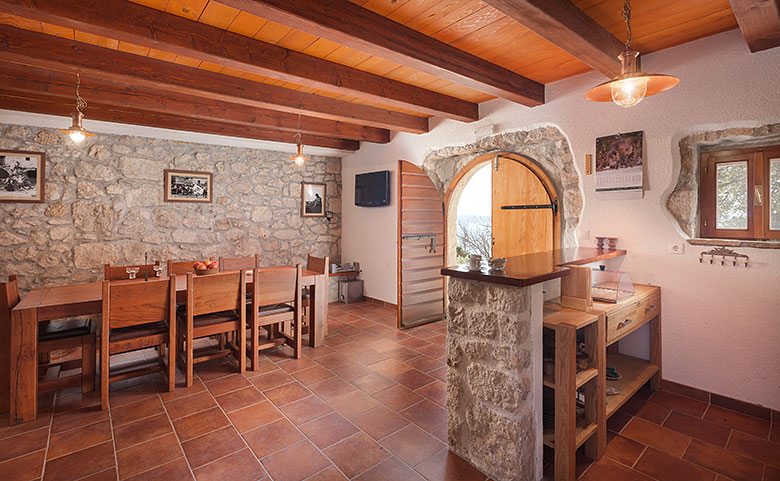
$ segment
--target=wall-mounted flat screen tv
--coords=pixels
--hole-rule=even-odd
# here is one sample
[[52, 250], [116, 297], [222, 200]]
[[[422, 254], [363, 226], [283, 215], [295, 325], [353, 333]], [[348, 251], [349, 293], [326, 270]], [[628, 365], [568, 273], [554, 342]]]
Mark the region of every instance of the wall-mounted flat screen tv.
[[356, 174], [355, 179], [355, 205], [369, 207], [384, 206], [390, 204], [390, 172], [387, 170], [369, 173]]

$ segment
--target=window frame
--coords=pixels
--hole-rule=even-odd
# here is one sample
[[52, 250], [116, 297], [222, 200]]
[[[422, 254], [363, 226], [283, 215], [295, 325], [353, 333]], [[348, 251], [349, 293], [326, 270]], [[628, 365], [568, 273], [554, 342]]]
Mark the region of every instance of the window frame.
[[[769, 187], [769, 158], [780, 158], [780, 145], [771, 146], [742, 149], [732, 149], [702, 153], [700, 157], [700, 190], [699, 194], [700, 222], [700, 237], [707, 238], [750, 240], [780, 240], [780, 230], [770, 230]], [[746, 161], [748, 167], [747, 190], [747, 229], [718, 229], [716, 221], [716, 181], [717, 165], [723, 163], [739, 162]], [[761, 205], [756, 205], [756, 192], [760, 193]]]

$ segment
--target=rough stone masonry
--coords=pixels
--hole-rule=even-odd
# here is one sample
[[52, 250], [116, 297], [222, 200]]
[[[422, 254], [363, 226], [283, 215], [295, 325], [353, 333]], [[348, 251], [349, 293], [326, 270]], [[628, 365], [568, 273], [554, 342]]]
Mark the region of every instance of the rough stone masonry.
[[534, 417], [532, 382], [534, 365], [532, 358], [531, 317], [531, 297], [528, 288], [520, 288], [449, 277], [449, 319], [447, 325], [447, 363], [449, 367], [447, 379], [448, 431], [450, 449], [470, 462], [497, 481], [535, 481], [537, 435]]
[[[263, 265], [305, 263], [307, 254], [329, 255], [334, 262], [340, 260], [341, 228], [341, 162], [339, 158], [314, 156], [302, 167], [295, 166], [287, 153], [128, 136], [100, 134], [77, 145], [54, 130], [15, 125], [1, 125], [0, 149], [37, 151], [46, 153], [46, 202], [42, 204], [0, 203], [0, 275], [18, 274], [23, 289], [54, 285], [90, 282], [102, 279], [104, 264], [142, 264], [147, 251], [153, 260], [191, 260], [222, 256], [243, 256], [260, 252]], [[163, 202], [163, 172], [164, 168], [213, 172], [213, 204]], [[300, 217], [301, 181], [324, 182], [327, 186], [326, 209], [334, 212], [333, 219]]]

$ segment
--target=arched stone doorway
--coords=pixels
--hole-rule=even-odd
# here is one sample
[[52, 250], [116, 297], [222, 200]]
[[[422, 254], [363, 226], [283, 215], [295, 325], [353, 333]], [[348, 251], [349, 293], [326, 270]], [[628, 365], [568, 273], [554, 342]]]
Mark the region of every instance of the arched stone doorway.
[[[464, 180], [468, 181], [470, 172], [489, 161], [497, 154], [507, 155], [516, 154], [543, 173], [558, 196], [559, 202], [559, 213], [557, 227], [559, 233], [554, 244], [559, 247], [577, 247], [575, 231], [578, 224], [583, 205], [583, 197], [580, 189], [579, 176], [574, 165], [574, 158], [567, 137], [557, 126], [549, 125], [532, 129], [496, 134], [465, 145], [447, 147], [431, 151], [422, 162], [422, 167], [444, 198], [453, 197], [456, 206], [459, 197], [456, 186]], [[448, 248], [447, 255], [448, 262], [454, 259]], [[448, 239], [453, 236], [447, 230]], [[447, 222], [448, 230], [451, 223]]]
[[[446, 244], [445, 265], [455, 265], [457, 241], [457, 208], [463, 191], [475, 173], [486, 166], [492, 166], [497, 158], [510, 160], [519, 164], [528, 169], [540, 182], [549, 199], [558, 199], [558, 194], [553, 183], [541, 167], [525, 156], [510, 152], [493, 152], [476, 157], [470, 161], [457, 172], [451, 181], [444, 196], [445, 210], [445, 239]], [[561, 248], [560, 232], [561, 223], [556, 209], [555, 214], [551, 216], [552, 248]]]

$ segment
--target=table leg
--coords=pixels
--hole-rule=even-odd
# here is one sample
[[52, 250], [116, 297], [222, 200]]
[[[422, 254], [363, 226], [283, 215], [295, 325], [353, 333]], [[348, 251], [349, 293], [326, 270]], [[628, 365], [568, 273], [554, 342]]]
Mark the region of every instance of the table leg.
[[9, 356], [10, 360], [10, 409], [9, 420], [11, 425], [34, 420], [37, 414], [37, 314], [36, 309], [12, 310], [11, 323], [10, 348]]
[[327, 274], [315, 276], [315, 282], [310, 288], [310, 296], [309, 343], [310, 347], [318, 347], [323, 345], [324, 341], [327, 319], [328, 301], [327, 278]]

